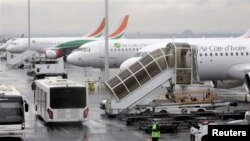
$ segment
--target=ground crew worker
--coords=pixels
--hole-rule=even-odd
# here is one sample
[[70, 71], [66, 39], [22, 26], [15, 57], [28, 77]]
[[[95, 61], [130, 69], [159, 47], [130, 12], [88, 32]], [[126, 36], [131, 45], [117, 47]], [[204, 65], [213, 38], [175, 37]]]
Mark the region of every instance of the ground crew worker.
[[152, 141], [158, 141], [158, 140], [160, 137], [160, 129], [159, 124], [155, 121], [157, 120], [153, 120], [152, 129], [151, 133], [152, 139]]

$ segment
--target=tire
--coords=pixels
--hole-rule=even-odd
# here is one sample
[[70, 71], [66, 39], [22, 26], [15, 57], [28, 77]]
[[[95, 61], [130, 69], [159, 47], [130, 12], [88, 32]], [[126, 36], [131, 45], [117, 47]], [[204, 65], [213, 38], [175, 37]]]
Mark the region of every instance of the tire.
[[63, 74], [62, 77], [63, 79], [67, 79], [67, 77], [68, 79], [67, 74]]
[[205, 110], [203, 109], [198, 109], [197, 112], [205, 112]]
[[165, 110], [160, 110], [160, 113], [165, 114], [168, 112]]

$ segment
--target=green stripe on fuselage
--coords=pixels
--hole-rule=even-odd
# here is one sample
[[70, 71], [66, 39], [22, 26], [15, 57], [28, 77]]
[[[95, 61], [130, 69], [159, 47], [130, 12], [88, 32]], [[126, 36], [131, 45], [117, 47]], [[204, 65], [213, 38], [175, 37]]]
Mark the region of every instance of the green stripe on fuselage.
[[80, 47], [82, 45], [92, 41], [96, 41], [92, 39], [93, 40], [89, 40], [85, 39], [87, 40], [76, 40], [63, 43], [57, 46], [57, 47], [61, 49], [65, 49], [73, 47]]

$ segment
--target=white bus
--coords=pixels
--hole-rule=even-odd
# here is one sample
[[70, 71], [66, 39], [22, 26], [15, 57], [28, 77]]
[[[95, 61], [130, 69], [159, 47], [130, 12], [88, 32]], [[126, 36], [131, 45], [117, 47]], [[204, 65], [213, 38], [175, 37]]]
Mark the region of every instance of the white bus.
[[48, 78], [40, 80], [36, 80], [34, 84], [32, 89], [34, 90], [35, 110], [37, 111], [37, 115], [41, 117], [44, 121], [49, 123], [56, 122], [80, 122], [84, 121], [87, 117], [89, 109], [88, 106], [88, 89], [84, 86], [71, 80], [58, 78], [56, 77], [48, 77]]
[[24, 100], [22, 96], [17, 90], [14, 86], [10, 85], [4, 85], [0, 84], [0, 137], [21, 137], [24, 135], [25, 123], [25, 115], [24, 111], [27, 112], [28, 112], [28, 105], [26, 101]]

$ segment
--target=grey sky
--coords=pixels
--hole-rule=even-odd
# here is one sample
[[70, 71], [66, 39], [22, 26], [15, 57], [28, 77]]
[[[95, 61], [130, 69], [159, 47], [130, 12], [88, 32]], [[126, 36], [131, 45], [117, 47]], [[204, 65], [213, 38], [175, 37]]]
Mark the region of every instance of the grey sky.
[[[250, 28], [250, 0], [109, 0], [109, 7], [110, 27], [114, 26], [121, 17], [126, 14], [131, 15], [127, 32], [156, 33], [177, 33], [187, 29], [192, 30], [195, 32], [243, 32]], [[31, 21], [32, 25], [31, 32], [38, 34], [84, 34], [98, 24], [104, 15], [104, 0], [31, 0]], [[27, 33], [27, 0], [0, 0], [0, 34], [4, 34], [13, 33], [17, 34], [22, 33]]]

